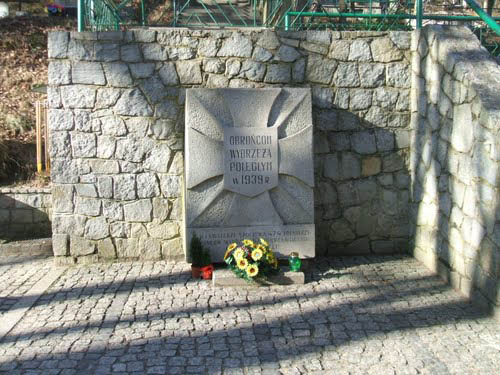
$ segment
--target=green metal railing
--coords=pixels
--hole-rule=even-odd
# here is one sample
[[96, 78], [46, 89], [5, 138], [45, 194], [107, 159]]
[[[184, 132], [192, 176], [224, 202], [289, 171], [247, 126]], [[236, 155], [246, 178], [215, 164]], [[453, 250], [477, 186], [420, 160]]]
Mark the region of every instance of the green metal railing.
[[[260, 26], [280, 28], [287, 28], [285, 19], [288, 18], [288, 28], [297, 28], [306, 24], [290, 19], [307, 17], [313, 19], [337, 18], [341, 21], [346, 19], [365, 20], [416, 20], [416, 28], [422, 27], [422, 20], [461, 21], [472, 21], [481, 20], [500, 36], [500, 25], [473, 0], [465, 0], [480, 18], [464, 15], [425, 15], [423, 11], [422, 0], [418, 0], [414, 3], [402, 0], [279, 0], [172, 0], [172, 6], [166, 10], [172, 13], [171, 26], [200, 26], [231, 27]], [[118, 3], [113, 0], [78, 0], [79, 6], [79, 30], [91, 30], [118, 29], [123, 26], [131, 25], [147, 25], [146, 17], [145, 0], [122, 0]], [[127, 16], [123, 10], [131, 9], [140, 6], [140, 18]], [[372, 29], [371, 25], [366, 22], [361, 23]], [[351, 21], [349, 27], [357, 27]], [[375, 10], [381, 11], [376, 14]]]
[[260, 20], [260, 10], [258, 6], [258, 0], [249, 0], [245, 1], [231, 0], [173, 0], [173, 16], [172, 25], [175, 27], [179, 26], [186, 27], [255, 27], [262, 26]]
[[484, 27], [476, 27], [473, 31], [481, 42], [484, 47], [489, 51], [492, 56], [500, 57], [500, 38], [492, 38], [492, 32], [490, 28]]
[[[328, 13], [306, 12], [287, 12], [285, 16], [285, 30], [293, 30], [296, 22], [297, 24], [296, 29], [300, 29], [304, 26], [305, 22], [297, 22], [300, 17], [333, 18], [373, 19], [392, 20], [417, 20], [417, 28], [422, 28], [422, 20], [451, 21], [471, 22], [472, 21], [485, 21], [481, 16], [465, 16], [443, 15], [431, 15], [397, 14], [375, 14], [353, 13]], [[496, 24], [495, 21], [500, 21], [500, 17], [490, 17], [490, 20]], [[372, 30], [377, 27], [376, 25], [374, 28], [370, 27], [367, 29]], [[378, 24], [378, 30], [383, 26]], [[291, 22], [292, 17], [296, 18]], [[496, 28], [492, 30], [496, 32]]]
[[91, 31], [118, 30], [122, 27], [128, 24], [133, 25], [146, 25], [144, 2], [140, 0], [140, 20], [133, 19], [131, 23], [127, 14], [131, 10], [135, 12], [136, 8], [132, 0], [124, 0], [117, 4], [112, 0], [78, 0], [78, 31]]
[[[448, 14], [424, 14], [423, 0], [245, 0], [171, 0], [171, 3], [160, 0], [78, 0], [79, 8], [78, 31], [89, 30], [93, 31], [112, 30], [134, 26], [214, 27], [218, 28], [237, 27], [265, 27], [289, 30], [314, 29], [357, 30], [409, 30], [422, 27], [424, 21], [433, 21], [449, 23], [453, 22], [466, 23], [476, 34], [487, 48], [495, 55], [500, 55], [500, 26], [497, 22], [500, 18], [491, 17], [473, 0], [466, 0], [467, 4], [478, 16], [473, 16], [464, 11], [460, 15]], [[160, 4], [162, 9], [158, 11]]]
[[[478, 16], [458, 15], [423, 14], [423, 0], [417, 0], [415, 6], [415, 14], [409, 13], [412, 4], [406, 4], [401, 7], [395, 12], [386, 12], [382, 14], [378, 14], [371, 12], [372, 8], [372, 1], [370, 0], [370, 11], [367, 13], [346, 12], [336, 11], [330, 12], [323, 8], [321, 12], [314, 12], [304, 9], [297, 11], [290, 10], [286, 12], [284, 26], [286, 30], [307, 28], [311, 28], [311, 19], [322, 19], [321, 23], [330, 25], [328, 27], [341, 28], [342, 20], [348, 19], [363, 20], [380, 20], [384, 21], [393, 20], [404, 20], [408, 21], [412, 20], [416, 20], [416, 28], [421, 28], [424, 20], [446, 21], [447, 22], [458, 21], [465, 22], [482, 21], [498, 35], [500, 36], [500, 27], [497, 22], [500, 18], [494, 18], [489, 15], [473, 0], [465, 0], [472, 9], [476, 12]], [[378, 21], [378, 26], [373, 23], [363, 23], [371, 30], [375, 28], [379, 30], [385, 26]], [[339, 19], [332, 25], [323, 19]], [[389, 27], [401, 25], [401, 23], [392, 22]], [[399, 0], [392, 2], [398, 5], [403, 5]], [[308, 17], [307, 23], [301, 20]], [[355, 27], [351, 21], [351, 27]], [[359, 4], [360, 0], [355, 2]], [[382, 0], [377, 3], [382, 3]], [[385, 27], [389, 26], [386, 23]]]
[[[310, 0], [299, 4], [290, 2], [287, 6], [281, 3], [276, 8], [272, 26], [280, 28], [286, 28], [286, 22], [287, 14], [297, 16], [300, 18], [307, 17], [306, 22], [292, 22], [297, 29], [308, 28], [325, 28], [327, 23], [329, 28], [340, 30], [367, 29], [371, 29], [369, 20], [381, 19], [388, 20], [387, 14], [404, 14], [409, 13], [414, 5], [412, 1], [390, 0], [322, 0], [321, 2]], [[359, 22], [345, 22], [345, 17], [339, 17], [333, 22], [329, 22], [321, 16], [325, 14], [363, 14], [363, 17], [351, 17], [353, 20], [357, 18]], [[369, 17], [369, 15], [375, 15], [375, 17]], [[396, 23], [395, 27], [400, 29]]]
[[495, 21], [499, 19], [497, 18], [496, 20], [487, 13], [481, 8], [479, 4], [477, 4], [475, 0], [465, 0], [470, 7], [475, 11], [488, 26], [490, 28], [499, 36], [500, 36], [500, 25]]
[[482, 10], [474, 0], [466, 0], [470, 7], [476, 12], [477, 16], [465, 15], [435, 14], [425, 14], [423, 10], [422, 1], [418, 0], [414, 6], [415, 10], [412, 14], [412, 4], [403, 4], [399, 1], [394, 2], [398, 8], [394, 12], [394, 6], [384, 13], [377, 14], [370, 11], [366, 13], [333, 11], [311, 12], [307, 10], [295, 11], [287, 11], [284, 17], [284, 30], [320, 29], [325, 28], [339, 30], [374, 30], [378, 31], [385, 30], [409, 30], [422, 27], [424, 20], [436, 21], [466, 23], [479, 38], [484, 47], [488, 49], [493, 56], [500, 56], [500, 27], [498, 23], [500, 17], [492, 17]]

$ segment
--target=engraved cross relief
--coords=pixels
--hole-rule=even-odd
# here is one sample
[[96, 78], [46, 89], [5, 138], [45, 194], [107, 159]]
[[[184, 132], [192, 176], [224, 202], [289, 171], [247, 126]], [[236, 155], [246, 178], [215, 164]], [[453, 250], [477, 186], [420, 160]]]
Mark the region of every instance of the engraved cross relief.
[[186, 104], [186, 223], [188, 227], [233, 227], [251, 225], [305, 224], [314, 222], [314, 208], [313, 197], [314, 175], [313, 171], [311, 101], [309, 89], [272, 88], [268, 89], [191, 89], [187, 91]]

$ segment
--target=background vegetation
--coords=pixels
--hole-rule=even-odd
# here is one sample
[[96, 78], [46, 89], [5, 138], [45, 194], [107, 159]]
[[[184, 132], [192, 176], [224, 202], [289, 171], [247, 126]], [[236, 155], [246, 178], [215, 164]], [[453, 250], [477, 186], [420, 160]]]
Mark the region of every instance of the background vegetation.
[[[76, 19], [61, 17], [48, 17], [43, 13], [44, 9], [42, 3], [28, 4], [23, 3], [21, 9], [35, 15], [20, 17], [11, 17], [0, 19], [0, 159], [0, 185], [12, 184], [14, 182], [23, 183], [27, 180], [33, 180], [36, 171], [35, 158], [35, 113], [34, 102], [40, 100], [45, 100], [46, 95], [32, 90], [46, 85], [48, 64], [47, 51], [47, 34], [49, 30], [58, 29], [75, 29]], [[9, 3], [11, 14], [17, 10], [17, 3]], [[35, 179], [34, 184], [40, 183], [40, 179]]]

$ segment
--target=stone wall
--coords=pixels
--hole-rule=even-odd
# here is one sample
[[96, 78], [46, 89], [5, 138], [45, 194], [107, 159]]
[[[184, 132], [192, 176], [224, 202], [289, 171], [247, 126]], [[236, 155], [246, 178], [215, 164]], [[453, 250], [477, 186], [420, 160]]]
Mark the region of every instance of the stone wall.
[[467, 296], [498, 305], [498, 278], [500, 270], [500, 212], [499, 208], [500, 114], [500, 67], [481, 46], [476, 37], [467, 28], [448, 28], [436, 26], [424, 28], [420, 33], [416, 32], [412, 41], [413, 58], [412, 89], [412, 128], [411, 165], [412, 187], [411, 222], [413, 247], [415, 257], [437, 272], [449, 279], [452, 285]]
[[35, 188], [0, 188], [0, 240], [24, 239], [50, 237], [51, 235], [51, 213], [52, 201], [50, 188], [43, 189]]
[[60, 261], [83, 262], [112, 258], [181, 259], [185, 256], [181, 245], [182, 211], [184, 107], [185, 87], [312, 87], [315, 149], [315, 206], [317, 242], [317, 254], [391, 253], [405, 250], [408, 242], [409, 181], [408, 166], [409, 142], [410, 33], [404, 32], [332, 32], [328, 31], [278, 32], [268, 30], [206, 31], [175, 29], [160, 29], [122, 32], [82, 33], [52, 32], [49, 36], [49, 119], [51, 130], [54, 195], [53, 250]]

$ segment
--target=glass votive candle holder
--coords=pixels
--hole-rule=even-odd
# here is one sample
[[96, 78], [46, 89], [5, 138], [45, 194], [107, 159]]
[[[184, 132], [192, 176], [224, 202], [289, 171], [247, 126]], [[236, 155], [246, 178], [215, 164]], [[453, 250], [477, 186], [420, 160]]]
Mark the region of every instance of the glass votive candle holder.
[[288, 261], [289, 261], [290, 270], [294, 272], [298, 272], [300, 270], [301, 266], [301, 258], [300, 260], [299, 255], [297, 252], [293, 252], [291, 253], [290, 253]]

